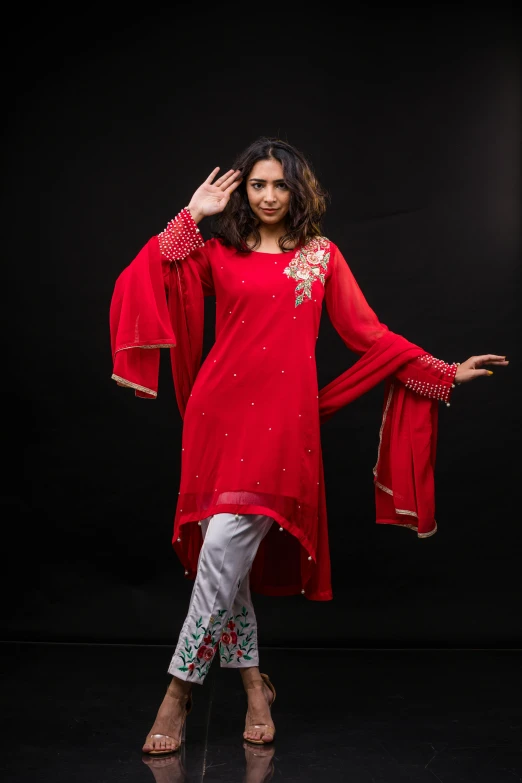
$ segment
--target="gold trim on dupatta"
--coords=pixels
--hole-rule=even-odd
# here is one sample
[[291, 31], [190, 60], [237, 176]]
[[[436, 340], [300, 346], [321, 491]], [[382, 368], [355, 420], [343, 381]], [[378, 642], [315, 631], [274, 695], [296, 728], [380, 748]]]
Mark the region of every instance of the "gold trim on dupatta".
[[[395, 383], [391, 383], [379, 432], [379, 443], [376, 463], [373, 469], [373, 473], [375, 478], [374, 482], [377, 487], [386, 493], [393, 497], [393, 491], [376, 480], [377, 474], [377, 467], [379, 462], [382, 439], [382, 435], [395, 387]], [[418, 526], [412, 524], [396, 523], [391, 522], [386, 524], [392, 524], [397, 526], [411, 529], [417, 532], [418, 538], [425, 538], [434, 535], [437, 531], [437, 524], [435, 521], [435, 528], [431, 531], [427, 533], [418, 533]], [[399, 509], [394, 507], [395, 513], [401, 515], [410, 516], [418, 519], [417, 513], [411, 510]]]
[[140, 385], [134, 383], [112, 373], [111, 379], [115, 380], [119, 386], [135, 389], [151, 395], [154, 397], [157, 397], [157, 392]]
[[121, 347], [115, 350], [115, 354], [123, 350], [128, 350], [133, 348], [142, 349], [169, 348], [173, 348], [176, 347], [176, 344], [164, 344], [146, 345], [128, 344]]

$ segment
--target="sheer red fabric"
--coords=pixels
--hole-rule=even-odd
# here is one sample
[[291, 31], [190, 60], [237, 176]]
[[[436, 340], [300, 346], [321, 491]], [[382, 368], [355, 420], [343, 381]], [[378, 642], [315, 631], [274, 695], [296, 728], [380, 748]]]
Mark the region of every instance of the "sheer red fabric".
[[[302, 593], [311, 600], [329, 600], [332, 596], [320, 424], [381, 381], [386, 385], [377, 459], [374, 471], [377, 523], [411, 527], [423, 538], [436, 532], [434, 473], [439, 399], [449, 400], [455, 367], [434, 359], [421, 348], [388, 329], [371, 309], [339, 249], [324, 237], [288, 254], [251, 253], [244, 256], [212, 239], [180, 259], [164, 257], [166, 242], [154, 236], [116, 281], [110, 314], [113, 379], [143, 397], [154, 398], [158, 392], [159, 347], [169, 347], [177, 401], [183, 421], [181, 482], [174, 522], [173, 545], [189, 579], [195, 576], [202, 539], [197, 522], [217, 512], [267, 514], [277, 521], [259, 547], [251, 573], [252, 589], [268, 595]], [[315, 346], [323, 300], [333, 324], [349, 349], [360, 356], [354, 365], [320, 391], [317, 387]], [[216, 341], [202, 365], [203, 296], [216, 295]], [[167, 246], [175, 247], [175, 234]]]

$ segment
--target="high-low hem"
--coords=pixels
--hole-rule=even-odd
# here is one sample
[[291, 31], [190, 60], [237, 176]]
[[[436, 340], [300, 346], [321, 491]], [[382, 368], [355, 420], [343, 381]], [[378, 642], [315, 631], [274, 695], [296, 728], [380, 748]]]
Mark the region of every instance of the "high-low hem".
[[[255, 578], [251, 580], [252, 591], [262, 594], [272, 596], [286, 596], [302, 594], [310, 600], [327, 601], [333, 598], [331, 590], [306, 590], [317, 564], [317, 553], [312, 543], [297, 525], [270, 507], [256, 504], [221, 503], [212, 505], [203, 511], [188, 513], [180, 513], [175, 522], [175, 530], [172, 540], [172, 545], [185, 570], [185, 577], [190, 580], [195, 579], [197, 564], [191, 563], [187, 551], [183, 546], [183, 528], [188, 524], [194, 524], [219, 513], [265, 515], [273, 519], [277, 525], [296, 539], [307, 554], [301, 557], [301, 569], [304, 578], [301, 583], [274, 585], [258, 583]], [[253, 567], [255, 572], [255, 562]]]

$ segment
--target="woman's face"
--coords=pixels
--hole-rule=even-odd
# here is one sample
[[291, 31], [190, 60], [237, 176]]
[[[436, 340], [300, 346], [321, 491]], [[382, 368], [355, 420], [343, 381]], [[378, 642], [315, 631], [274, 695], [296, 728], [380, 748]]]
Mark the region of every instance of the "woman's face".
[[290, 203], [290, 191], [284, 180], [282, 166], [279, 161], [272, 159], [257, 161], [247, 178], [246, 189], [250, 207], [260, 222], [268, 226], [274, 226], [283, 221], [288, 212]]

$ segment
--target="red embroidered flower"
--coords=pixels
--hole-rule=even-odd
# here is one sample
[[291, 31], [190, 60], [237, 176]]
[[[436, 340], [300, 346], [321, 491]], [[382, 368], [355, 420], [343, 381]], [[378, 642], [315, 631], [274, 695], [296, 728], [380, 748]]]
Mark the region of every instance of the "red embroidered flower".
[[238, 657], [242, 657], [243, 656], [243, 652], [241, 650], [237, 650], [237, 655]]
[[195, 665], [194, 663], [190, 663], [188, 666], [188, 670], [191, 671], [193, 671], [195, 667]]
[[223, 632], [221, 636], [221, 642], [226, 645], [230, 644], [231, 640], [231, 637], [229, 633]]
[[210, 634], [208, 634], [204, 637], [203, 642], [206, 644], [211, 644], [212, 640], [212, 638]]
[[232, 642], [234, 645], [237, 644], [237, 633], [233, 631], [230, 634]]
[[197, 657], [199, 658], [203, 658], [204, 655], [207, 648], [203, 645], [197, 650]]
[[231, 630], [233, 630], [234, 629], [236, 624], [231, 620], [227, 623], [227, 627]]
[[214, 649], [209, 647], [205, 649], [204, 654], [203, 656], [206, 661], [211, 660], [214, 655]]

